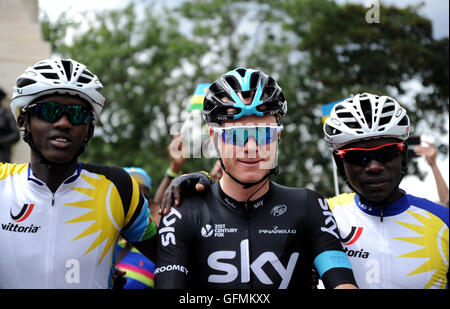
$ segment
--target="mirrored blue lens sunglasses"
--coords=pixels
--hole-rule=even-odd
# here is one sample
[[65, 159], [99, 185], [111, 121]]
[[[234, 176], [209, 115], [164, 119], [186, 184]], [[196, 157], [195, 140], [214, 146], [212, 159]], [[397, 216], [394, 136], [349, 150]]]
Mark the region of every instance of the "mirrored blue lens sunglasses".
[[257, 145], [260, 146], [268, 144], [278, 139], [278, 134], [282, 131], [283, 127], [282, 125], [267, 125], [263, 126], [241, 126], [219, 127], [213, 127], [213, 130], [221, 136], [224, 143], [230, 144], [238, 146], [243, 146], [247, 143], [249, 138], [252, 137], [255, 139]]

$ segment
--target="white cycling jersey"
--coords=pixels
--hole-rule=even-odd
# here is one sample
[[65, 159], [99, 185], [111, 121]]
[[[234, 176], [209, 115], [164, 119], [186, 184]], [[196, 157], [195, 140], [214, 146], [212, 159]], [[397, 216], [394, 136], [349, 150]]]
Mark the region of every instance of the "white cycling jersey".
[[156, 233], [156, 228], [150, 216], [147, 201], [140, 192], [138, 184], [121, 168], [83, 164], [79, 163], [76, 172], [64, 181], [54, 193], [41, 181], [34, 176], [29, 164], [0, 164], [0, 288], [111, 288], [114, 268], [115, 252], [120, 232], [130, 242], [142, 241], [151, 237]]
[[399, 200], [388, 206], [381, 212], [379, 208], [361, 203], [358, 196], [354, 193], [345, 193], [327, 200], [333, 213], [338, 225], [343, 246], [349, 258], [359, 288], [392, 289], [398, 288], [405, 289], [440, 288], [447, 288], [449, 249], [449, 212], [447, 208], [425, 199], [406, 194]]

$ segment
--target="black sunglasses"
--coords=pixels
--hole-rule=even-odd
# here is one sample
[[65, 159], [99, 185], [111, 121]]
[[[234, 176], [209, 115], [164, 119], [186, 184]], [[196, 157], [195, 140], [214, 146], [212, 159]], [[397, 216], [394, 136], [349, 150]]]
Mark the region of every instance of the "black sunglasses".
[[94, 118], [94, 113], [84, 106], [80, 105], [65, 105], [54, 102], [42, 102], [38, 103], [32, 104], [24, 108], [22, 111], [31, 111], [33, 115], [39, 118], [48, 122], [53, 123], [57, 121], [65, 114], [70, 122], [75, 125], [85, 124], [91, 122]]

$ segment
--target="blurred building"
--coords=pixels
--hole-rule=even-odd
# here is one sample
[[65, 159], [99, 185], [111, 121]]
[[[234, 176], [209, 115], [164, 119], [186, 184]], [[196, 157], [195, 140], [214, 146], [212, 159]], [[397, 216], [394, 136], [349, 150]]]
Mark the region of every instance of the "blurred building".
[[[7, 94], [7, 98], [3, 103], [8, 109], [12, 93], [12, 89], [16, 79], [26, 68], [43, 59], [50, 58], [51, 52], [51, 48], [50, 44], [42, 39], [41, 27], [39, 21], [39, 9], [38, 0], [0, 0], [0, 86]], [[21, 140], [12, 147], [12, 161], [21, 163], [29, 161], [29, 147]]]

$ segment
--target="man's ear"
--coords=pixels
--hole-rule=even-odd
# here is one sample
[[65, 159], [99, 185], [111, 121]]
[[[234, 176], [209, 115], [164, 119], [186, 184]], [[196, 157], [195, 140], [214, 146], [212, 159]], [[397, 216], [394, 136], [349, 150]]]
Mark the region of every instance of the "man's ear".
[[26, 127], [27, 121], [26, 122], [28, 116], [26, 114], [22, 114], [22, 112], [18, 117], [16, 123], [17, 128], [21, 131], [25, 131]]
[[212, 126], [208, 126], [209, 133], [209, 137], [211, 145], [213, 145], [215, 152], [219, 157], [220, 159], [219, 144], [219, 136], [212, 128]]
[[87, 135], [88, 140], [90, 140], [94, 134], [95, 127], [94, 124], [90, 123], [89, 125], [88, 132], [88, 137]]

